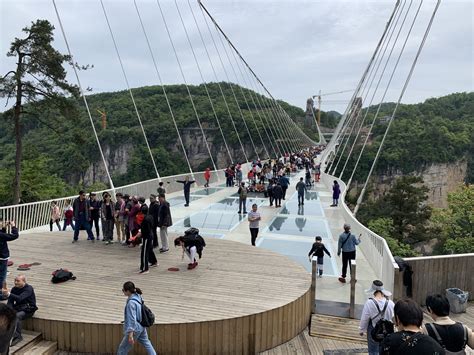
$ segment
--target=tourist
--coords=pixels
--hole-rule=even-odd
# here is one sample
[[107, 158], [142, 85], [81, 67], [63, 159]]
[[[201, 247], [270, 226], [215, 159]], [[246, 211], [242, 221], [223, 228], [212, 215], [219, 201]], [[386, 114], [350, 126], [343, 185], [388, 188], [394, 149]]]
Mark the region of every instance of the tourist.
[[422, 333], [420, 328], [423, 321], [423, 312], [419, 305], [414, 301], [410, 299], [404, 299], [396, 302], [394, 309], [395, 321], [398, 331], [389, 335], [382, 341], [381, 349], [381, 354], [386, 355], [440, 355], [445, 354], [445, 350], [434, 340], [430, 337]]
[[59, 231], [61, 231], [60, 222], [59, 224], [60, 218], [60, 210], [58, 206], [56, 201], [53, 201], [51, 204], [50, 223], [50, 230], [52, 233], [53, 229], [53, 224], [55, 223], [57, 226]]
[[298, 193], [298, 206], [303, 205], [304, 205], [304, 197], [306, 190], [307, 192], [307, 187], [305, 183], [303, 182], [303, 178], [301, 177], [299, 182], [296, 185], [296, 189]]
[[311, 177], [311, 173], [309, 169], [310, 168], [308, 168], [305, 173], [305, 182], [306, 186], [307, 186], [311, 187], [312, 185]]
[[246, 202], [248, 193], [248, 189], [245, 186], [245, 182], [242, 182], [240, 186], [239, 187], [238, 192], [237, 192], [239, 196], [239, 209], [238, 214], [241, 214], [243, 208], [243, 214], [246, 214]]
[[138, 223], [137, 222], [137, 215], [140, 213], [141, 207], [138, 201], [138, 197], [137, 196], [133, 196], [132, 198], [131, 196], [131, 201], [129, 207], [130, 208], [127, 215], [128, 217], [128, 227], [131, 233], [136, 230], [140, 228]]
[[132, 208], [132, 203], [129, 195], [127, 193], [123, 196], [125, 204], [124, 215], [124, 221], [125, 239], [122, 243], [122, 245], [126, 246], [130, 237], [131, 231], [129, 225], [129, 214]]
[[0, 303], [0, 355], [9, 355], [9, 349], [10, 343], [14, 333], [16, 326], [16, 312], [10, 307], [5, 304]]
[[145, 274], [149, 272], [149, 267], [157, 267], [158, 263], [155, 255], [153, 249], [153, 224], [154, 226], [153, 218], [148, 212], [148, 206], [144, 204], [141, 207], [141, 213], [145, 216], [140, 226], [142, 241], [143, 241], [141, 249], [141, 261], [139, 274]]
[[211, 178], [211, 174], [209, 166], [208, 169], [207, 167], [204, 173], [204, 179], [206, 180], [206, 184], [205, 182], [204, 187], [208, 188], [209, 187], [209, 183]]
[[183, 206], [187, 207], [189, 206], [190, 198], [190, 189], [192, 184], [196, 182], [194, 180], [190, 180], [189, 176], [187, 176], [186, 175], [185, 180], [176, 180], [176, 182], [184, 184], [183, 185], [183, 189], [185, 200], [185, 205]]
[[168, 236], [168, 230], [167, 232], [168, 227], [172, 226], [172, 218], [170, 208], [170, 204], [166, 200], [164, 195], [159, 195], [159, 208], [157, 225], [160, 229], [160, 236], [161, 244], [160, 253], [164, 253], [169, 251]]
[[285, 200], [286, 196], [286, 192], [290, 184], [290, 182], [288, 178], [286, 177], [285, 173], [283, 173], [279, 180], [279, 184], [281, 185], [282, 191], [282, 199]]
[[159, 246], [158, 241], [157, 233], [159, 214], [160, 205], [159, 201], [157, 201], [156, 197], [158, 197], [154, 194], [150, 194], [149, 200], [150, 200], [149, 212], [148, 213], [152, 216], [153, 220], [153, 226], [152, 230], [153, 236], [153, 248], [157, 248]]
[[96, 235], [96, 239], [100, 241], [100, 232], [99, 234], [100, 229], [99, 227], [100, 213], [101, 201], [98, 200], [97, 197], [96, 193], [92, 192], [91, 191], [89, 195], [90, 201], [90, 212], [91, 228], [93, 228], [95, 224]]
[[338, 205], [338, 200], [340, 196], [341, 191], [338, 182], [334, 180], [334, 183], [332, 188], [333, 190], [333, 194], [332, 196], [333, 200], [333, 204], [329, 207], [337, 207]]
[[273, 193], [274, 183], [273, 178], [270, 178], [269, 181], [267, 188], [267, 195], [269, 199], [269, 205], [272, 206], [273, 206], [274, 197]]
[[237, 185], [240, 186], [243, 177], [242, 172], [240, 165], [237, 165], [236, 169], [235, 170], [235, 176]]
[[9, 293], [8, 290], [3, 289], [4, 296], [8, 297], [7, 305], [16, 311], [16, 327], [11, 345], [13, 346], [22, 341], [22, 321], [26, 319], [31, 318], [36, 311], [37, 310], [35, 293], [33, 287], [26, 283], [26, 279], [25, 275], [18, 275], [14, 280], [15, 285]]
[[320, 181], [321, 168], [321, 164], [317, 164], [315, 167], [314, 171], [315, 177], [315, 181], [318, 182]]
[[177, 237], [174, 241], [175, 247], [180, 246], [182, 247], [182, 261], [184, 258], [185, 253], [189, 257], [188, 269], [190, 270], [195, 268], [199, 265], [196, 258], [198, 254], [201, 259], [203, 249], [206, 245], [204, 240], [197, 232], [194, 234], [186, 234], [186, 232], [184, 236]]
[[79, 231], [81, 228], [86, 229], [88, 236], [87, 240], [94, 241], [94, 236], [91, 229], [90, 220], [90, 201], [86, 199], [86, 195], [85, 192], [81, 190], [79, 193], [79, 197], [75, 199], [73, 203], [74, 221], [74, 232], [73, 243], [78, 242]]
[[338, 250], [337, 255], [340, 256], [342, 250], [342, 263], [343, 261], [342, 269], [342, 273], [338, 280], [343, 283], [347, 282], [346, 281], [346, 275], [348, 263], [351, 271], [351, 260], [356, 260], [356, 247], [361, 241], [360, 234], [358, 238], [353, 234], [350, 231], [351, 228], [349, 224], [344, 224], [344, 232], [339, 236], [338, 245]]
[[107, 246], [108, 245], [113, 243], [113, 234], [115, 221], [114, 217], [115, 207], [111, 199], [110, 194], [106, 192], [103, 196], [103, 201], [101, 204], [101, 220], [102, 226], [103, 240]]
[[273, 194], [275, 205], [276, 208], [281, 207], [281, 202], [283, 195], [283, 190], [280, 184], [280, 182], [277, 182], [273, 187]]
[[[366, 332], [368, 345], [368, 355], [379, 355], [381, 343], [374, 340], [372, 336], [372, 331], [379, 320], [384, 319], [391, 322], [394, 315], [394, 302], [388, 299], [392, 294], [388, 291], [384, 289], [383, 284], [380, 280], [374, 280], [371, 287], [367, 292], [371, 297], [365, 302], [362, 313], [359, 328], [360, 336], [363, 336]], [[390, 333], [393, 333], [393, 325], [391, 325]]]
[[122, 291], [127, 298], [124, 313], [124, 320], [123, 331], [124, 335], [117, 351], [117, 355], [122, 355], [127, 354], [132, 348], [136, 340], [143, 345], [148, 355], [155, 355], [156, 353], [151, 342], [148, 338], [147, 329], [140, 324], [142, 317], [142, 291], [138, 288], [136, 288], [133, 282], [128, 281], [124, 283]]
[[[1, 223], [0, 236], [0, 287], [3, 289], [7, 289], [7, 285], [6, 280], [7, 276], [8, 262], [10, 255], [9, 247], [7, 243], [11, 241], [16, 240], [19, 236], [18, 230], [14, 221], [5, 221]], [[9, 225], [11, 228], [11, 233], [6, 232]], [[2, 294], [2, 299], [4, 299]]]
[[159, 182], [159, 187], [157, 189], [158, 197], [161, 194], [166, 194], [166, 191], [164, 187], [163, 188], [164, 183], [163, 182]]
[[115, 214], [114, 213], [115, 221], [115, 227], [117, 236], [117, 240], [120, 244], [122, 241], [122, 235], [124, 240], [125, 238], [125, 227], [124, 223], [125, 217], [125, 201], [124, 201], [122, 193], [117, 193], [116, 196], [116, 200], [114, 208]]
[[74, 216], [73, 209], [73, 208], [71, 204], [71, 199], [70, 201], [69, 199], [65, 201], [65, 206], [63, 210], [64, 218], [63, 222], [63, 226], [62, 230], [65, 231], [67, 226], [68, 226], [69, 224], [74, 231], [73, 214]]
[[462, 354], [467, 344], [472, 349], [474, 349], [474, 336], [473, 331], [461, 323], [453, 321], [449, 316], [450, 312], [450, 305], [448, 300], [444, 295], [438, 294], [434, 295], [429, 295], [426, 299], [426, 304], [427, 310], [434, 322], [425, 324], [423, 325], [422, 330], [424, 334], [428, 335], [438, 342], [444, 349], [452, 353]]
[[251, 237], [251, 242], [252, 246], [253, 246], [257, 245], [255, 243], [258, 235], [259, 229], [259, 223], [261, 219], [261, 216], [259, 212], [257, 212], [257, 204], [253, 204], [252, 206], [252, 210], [249, 212], [248, 216], [249, 226]]
[[309, 260], [310, 261], [312, 261], [312, 259], [315, 255], [317, 258], [317, 272], [319, 277], [321, 278], [323, 274], [324, 257], [324, 253], [325, 253], [331, 258], [330, 252], [326, 249], [325, 245], [322, 242], [322, 237], [320, 236], [316, 236], [315, 239], [315, 243], [313, 243], [312, 247], [308, 254]]

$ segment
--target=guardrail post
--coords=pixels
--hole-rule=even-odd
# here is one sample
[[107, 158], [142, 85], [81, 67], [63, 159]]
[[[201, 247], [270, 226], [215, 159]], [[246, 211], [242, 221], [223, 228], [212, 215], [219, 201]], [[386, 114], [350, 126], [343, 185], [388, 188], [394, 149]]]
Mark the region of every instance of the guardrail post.
[[351, 276], [350, 285], [350, 302], [349, 317], [353, 319], [355, 318], [355, 295], [356, 275], [356, 262], [355, 260], [351, 260], [351, 268], [350, 272]]
[[316, 313], [316, 302], [315, 304], [316, 296], [316, 289], [317, 265], [317, 261], [314, 257], [312, 260], [312, 272], [311, 291], [311, 300], [312, 304], [311, 311], [312, 314]]

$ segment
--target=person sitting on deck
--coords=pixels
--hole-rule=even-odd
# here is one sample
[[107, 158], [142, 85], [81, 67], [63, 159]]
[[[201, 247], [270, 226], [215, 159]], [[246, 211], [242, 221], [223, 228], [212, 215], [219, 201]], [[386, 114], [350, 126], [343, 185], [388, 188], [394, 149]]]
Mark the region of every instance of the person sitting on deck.
[[26, 283], [26, 279], [25, 275], [18, 275], [14, 280], [15, 285], [10, 292], [3, 289], [4, 295], [8, 297], [7, 305], [16, 311], [16, 315], [17, 323], [12, 342], [12, 346], [18, 344], [22, 339], [22, 321], [32, 317], [37, 310], [35, 293], [33, 287]]
[[474, 336], [473, 331], [461, 323], [451, 320], [449, 316], [450, 312], [450, 305], [448, 300], [444, 295], [438, 294], [430, 295], [426, 298], [426, 305], [428, 312], [435, 322], [423, 324], [422, 332], [430, 336], [434, 339], [446, 350], [452, 353], [461, 354], [465, 354], [465, 346], [467, 345], [472, 349], [474, 349]]

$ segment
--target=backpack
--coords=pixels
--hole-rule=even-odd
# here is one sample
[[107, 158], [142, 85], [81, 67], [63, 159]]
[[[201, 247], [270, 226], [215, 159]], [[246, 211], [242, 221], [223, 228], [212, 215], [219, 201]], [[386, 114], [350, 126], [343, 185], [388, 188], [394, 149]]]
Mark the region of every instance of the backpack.
[[[462, 355], [466, 354], [465, 347], [467, 343], [467, 339], [468, 335], [467, 333], [467, 329], [464, 325], [463, 328], [463, 333], [464, 335], [462, 349], [458, 351], [451, 351], [447, 350], [437, 329], [435, 325], [431, 323], [428, 323], [424, 326], [426, 326], [426, 330], [428, 331], [428, 327], [432, 330], [436, 338], [436, 341], [442, 346], [445, 351], [445, 354], [450, 355]], [[457, 323], [455, 324], [459, 324], [463, 325], [461, 323]], [[430, 336], [432, 335], [428, 332]]]
[[[390, 320], [384, 319], [384, 315], [389, 302], [387, 298], [382, 310], [381, 311], [376, 300], [371, 298], [375, 304], [378, 311], [379, 312], [375, 318], [381, 315], [381, 319], [378, 320], [371, 332], [372, 339], [376, 342], [382, 342], [387, 335], [394, 333], [394, 324]], [[369, 321], [372, 322], [372, 319]]]
[[71, 279], [74, 280], [76, 279], [72, 272], [71, 272], [66, 269], [62, 269], [62, 268], [57, 270], [52, 273], [53, 278], [52, 276], [51, 282], [57, 284], [55, 283], [60, 283], [65, 282]]
[[[151, 327], [155, 322], [155, 316], [151, 310], [145, 305], [143, 299], [139, 302], [141, 305], [141, 321], [138, 323], [144, 327]], [[133, 300], [138, 302], [137, 300], [133, 299]]]

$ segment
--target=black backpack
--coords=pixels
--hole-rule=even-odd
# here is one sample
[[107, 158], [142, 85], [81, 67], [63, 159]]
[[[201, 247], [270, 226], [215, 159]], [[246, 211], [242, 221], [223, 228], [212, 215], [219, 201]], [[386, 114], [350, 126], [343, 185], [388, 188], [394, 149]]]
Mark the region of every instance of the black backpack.
[[[144, 327], [151, 327], [155, 322], [155, 316], [151, 310], [145, 305], [143, 299], [139, 302], [141, 305], [141, 320], [139, 323]], [[138, 302], [137, 300], [133, 299], [133, 300]]]
[[62, 269], [62, 268], [57, 270], [52, 273], [53, 278], [52, 276], [51, 282], [57, 284], [55, 283], [60, 283], [65, 282], [72, 279], [73, 280], [77, 279], [76, 278], [76, 277], [72, 275], [74, 274], [66, 269]]
[[[387, 335], [394, 333], [394, 324], [390, 320], [384, 319], [384, 315], [389, 302], [387, 298], [382, 310], [381, 311], [376, 300], [371, 298], [375, 304], [378, 311], [379, 312], [375, 318], [381, 315], [381, 319], [378, 320], [371, 332], [372, 339], [376, 342], [382, 342]], [[372, 321], [372, 319], [369, 320]]]

